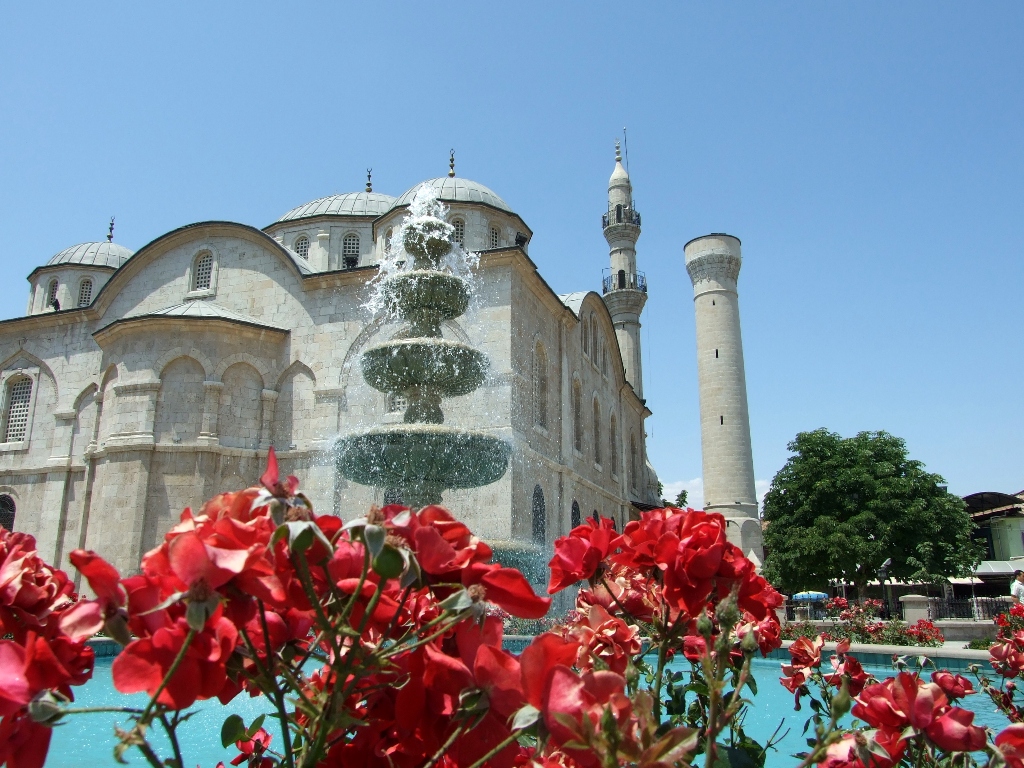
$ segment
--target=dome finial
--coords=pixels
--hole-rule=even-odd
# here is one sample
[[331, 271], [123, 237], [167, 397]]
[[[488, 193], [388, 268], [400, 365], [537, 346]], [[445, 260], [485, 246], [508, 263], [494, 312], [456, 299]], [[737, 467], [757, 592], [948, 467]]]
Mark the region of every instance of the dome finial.
[[368, 168], [367, 173], [366, 192], [372, 192], [372, 168]]
[[115, 223], [115, 218], [111, 217], [108, 230], [107, 239], [108, 242], [112, 242], [113, 238], [114, 229]]
[[620, 145], [620, 141], [616, 138], [615, 145], [615, 150], [616, 156], [615, 158], [616, 162], [621, 162], [622, 159], [621, 154]]
[[454, 149], [450, 149], [450, 168], [448, 174], [449, 177], [454, 178], [455, 176], [455, 153]]

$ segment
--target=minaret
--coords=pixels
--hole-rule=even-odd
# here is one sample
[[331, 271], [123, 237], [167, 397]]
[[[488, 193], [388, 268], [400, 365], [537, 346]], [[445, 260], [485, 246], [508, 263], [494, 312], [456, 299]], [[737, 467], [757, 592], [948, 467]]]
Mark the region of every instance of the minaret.
[[640, 335], [640, 316], [647, 299], [646, 277], [636, 269], [636, 243], [640, 235], [640, 216], [633, 206], [631, 182], [623, 165], [618, 141], [616, 141], [616, 163], [608, 185], [608, 211], [602, 217], [603, 233], [609, 245], [611, 268], [605, 270], [603, 285], [604, 300], [611, 315], [623, 361], [626, 380], [631, 384], [639, 397], [643, 400], [643, 388]]
[[737, 281], [742, 261], [740, 240], [727, 234], [711, 234], [691, 240], [684, 247], [685, 265], [694, 287], [705, 510], [721, 512], [727, 518], [728, 538], [748, 555], [753, 551], [759, 561], [763, 561], [763, 549], [754, 478], [738, 301]]

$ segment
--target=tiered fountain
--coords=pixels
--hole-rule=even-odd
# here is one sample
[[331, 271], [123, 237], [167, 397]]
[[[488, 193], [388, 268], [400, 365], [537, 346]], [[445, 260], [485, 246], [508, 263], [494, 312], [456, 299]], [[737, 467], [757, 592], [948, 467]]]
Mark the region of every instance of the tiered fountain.
[[468, 280], [451, 272], [454, 228], [443, 219], [444, 209], [431, 188], [424, 186], [417, 194], [400, 232], [400, 241], [412, 263], [383, 278], [378, 287], [384, 310], [408, 324], [392, 340], [369, 347], [359, 359], [365, 379], [371, 387], [394, 396], [403, 395], [408, 403], [403, 423], [384, 425], [339, 439], [338, 471], [349, 480], [395, 492], [403, 503], [413, 508], [441, 502], [443, 490], [483, 486], [499, 480], [507, 469], [511, 448], [505, 440], [481, 431], [460, 429], [445, 425], [441, 399], [469, 394], [482, 385], [489, 363], [487, 356], [465, 344], [442, 337], [441, 324], [464, 314], [470, 301]]

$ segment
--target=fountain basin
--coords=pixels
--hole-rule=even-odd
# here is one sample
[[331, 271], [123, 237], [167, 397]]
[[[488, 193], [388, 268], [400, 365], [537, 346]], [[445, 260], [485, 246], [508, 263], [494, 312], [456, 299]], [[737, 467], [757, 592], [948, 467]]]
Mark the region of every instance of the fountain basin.
[[436, 424], [396, 424], [339, 439], [338, 468], [342, 475], [360, 484], [399, 490], [406, 505], [415, 506], [441, 502], [442, 490], [478, 487], [495, 482], [506, 473], [511, 447], [504, 439], [482, 431], [464, 430]]
[[408, 319], [415, 324], [424, 322], [437, 324], [458, 317], [467, 311], [469, 300], [469, 291], [465, 280], [455, 275], [429, 270], [412, 270], [391, 277], [384, 281], [382, 288], [385, 305], [390, 312]]
[[406, 392], [415, 388], [427, 388], [446, 398], [471, 393], [482, 384], [489, 364], [486, 355], [461, 342], [438, 338], [398, 338], [369, 348], [361, 356], [361, 367], [367, 383], [377, 390], [389, 392]]

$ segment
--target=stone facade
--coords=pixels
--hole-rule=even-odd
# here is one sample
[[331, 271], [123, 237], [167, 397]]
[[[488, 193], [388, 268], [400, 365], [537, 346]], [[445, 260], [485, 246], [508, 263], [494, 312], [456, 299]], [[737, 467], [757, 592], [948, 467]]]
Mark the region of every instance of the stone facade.
[[[365, 384], [358, 361], [360, 350], [400, 330], [369, 315], [364, 307], [380, 256], [405, 210], [400, 200], [373, 193], [352, 193], [260, 229], [241, 224], [208, 221], [183, 227], [106, 263], [53, 262], [33, 272], [28, 316], [0, 323], [0, 491], [16, 508], [13, 528], [36, 535], [41, 555], [67, 568], [67, 554], [78, 546], [100, 551], [127, 574], [188, 506], [195, 507], [214, 494], [255, 484], [273, 444], [284, 472], [297, 474], [318, 511], [353, 517], [384, 501], [380, 490], [348, 483], [333, 471], [332, 443], [340, 433], [401, 418], [401, 405]], [[478, 391], [443, 403], [448, 423], [502, 434], [514, 447], [510, 470], [491, 487], [446, 493], [445, 503], [483, 538], [510, 549], [540, 550], [584, 516], [597, 511], [624, 524], [636, 504], [657, 504], [657, 478], [645, 459], [644, 419], [651, 414], [626, 376], [612, 317], [599, 293], [554, 295], [528, 256], [529, 228], [495, 194], [471, 181], [431, 180], [462, 225], [466, 246], [481, 252], [474, 299], [466, 316], [445, 325], [444, 334], [475, 345], [491, 358], [489, 377]], [[61, 299], [59, 312], [45, 305], [52, 278], [69, 298], [87, 276], [95, 282], [91, 301], [81, 308]]]

